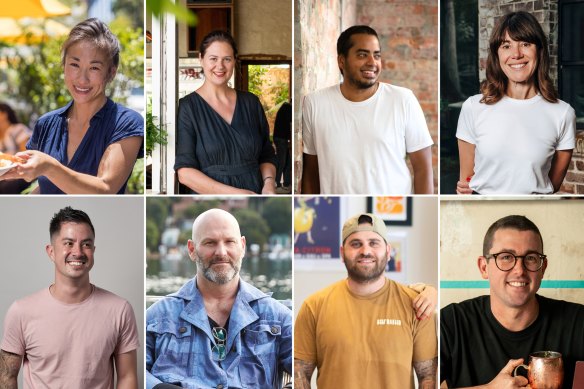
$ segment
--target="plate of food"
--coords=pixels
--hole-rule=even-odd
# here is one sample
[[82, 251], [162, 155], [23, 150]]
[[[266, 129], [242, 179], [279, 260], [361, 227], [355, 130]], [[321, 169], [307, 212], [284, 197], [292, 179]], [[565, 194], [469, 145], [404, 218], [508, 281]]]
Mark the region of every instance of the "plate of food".
[[25, 162], [25, 160], [19, 157], [14, 156], [9, 154], [1, 153], [0, 151], [0, 176], [1, 176], [16, 166], [16, 163], [21, 163]]

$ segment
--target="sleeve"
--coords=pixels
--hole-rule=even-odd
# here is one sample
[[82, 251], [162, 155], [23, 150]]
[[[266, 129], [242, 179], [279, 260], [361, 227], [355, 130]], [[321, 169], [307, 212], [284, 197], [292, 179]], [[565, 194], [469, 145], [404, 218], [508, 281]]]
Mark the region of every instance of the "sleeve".
[[179, 100], [177, 127], [177, 132], [175, 150], [176, 150], [174, 170], [185, 167], [190, 168], [200, 169], [200, 163], [196, 156], [195, 152], [197, 143], [196, 130], [194, 126], [195, 115], [193, 111], [189, 95]]
[[472, 144], [476, 144], [475, 126], [473, 114], [472, 109], [472, 102], [470, 97], [463, 103], [457, 126], [456, 137], [461, 140], [465, 141]]
[[258, 162], [261, 164], [264, 163], [270, 163], [276, 166], [277, 162], [275, 155], [274, 149], [270, 140], [269, 126], [262, 106], [257, 96], [253, 95], [255, 107], [259, 125], [260, 137], [262, 144], [261, 151]]
[[452, 375], [452, 351], [450, 346], [451, 342], [451, 331], [449, 331], [448, 324], [450, 321], [451, 315], [449, 311], [449, 307], [444, 307], [440, 313], [440, 359], [440, 383], [445, 381], [449, 384], [451, 383]]
[[316, 364], [317, 360], [316, 333], [316, 319], [312, 310], [306, 300], [301, 307], [294, 326], [294, 357], [301, 360], [314, 363]]
[[285, 312], [285, 316], [283, 322], [282, 334], [280, 342], [279, 353], [279, 360], [280, 370], [284, 370], [292, 376], [292, 316], [291, 311], [287, 308], [285, 308], [287, 312]]
[[302, 104], [302, 131], [303, 149], [303, 153], [312, 155], [316, 155], [317, 153], [314, 140], [314, 130], [312, 120], [312, 110], [313, 112], [311, 97], [312, 96], [308, 95], [303, 97]]
[[153, 366], [155, 362], [156, 356], [156, 332], [152, 331], [150, 324], [154, 315], [153, 310], [156, 309], [156, 305], [153, 305], [146, 310], [146, 348], [145, 352], [146, 372], [146, 389], [151, 389], [162, 382], [161, 380], [154, 376], [151, 372]]
[[138, 349], [140, 345], [135, 317], [132, 307], [126, 300], [121, 313], [121, 325], [119, 331], [118, 343], [114, 352], [116, 356], [128, 352]]
[[436, 324], [436, 317], [434, 314], [431, 318], [424, 320], [415, 320], [416, 324], [414, 331], [413, 344], [413, 362], [417, 362], [429, 360], [438, 357], [437, 331]]
[[4, 324], [4, 328], [2, 341], [0, 348], [5, 351], [19, 355], [24, 356], [26, 351], [26, 348], [23, 330], [23, 319], [17, 302], [15, 302], [9, 308], [5, 317]]
[[571, 150], [575, 148], [576, 119], [575, 109], [568, 105], [564, 116], [559, 129], [559, 134], [558, 145], [556, 146], [556, 150]]
[[433, 142], [428, 129], [424, 114], [420, 105], [413, 92], [408, 91], [407, 104], [407, 114], [408, 116], [406, 121], [405, 136], [406, 152], [411, 153], [433, 145]]
[[[144, 137], [144, 119], [138, 112], [118, 105], [122, 112], [116, 121], [116, 127], [109, 142], [108, 146], [114, 143], [130, 137]], [[143, 157], [144, 151], [143, 141], [137, 156], [139, 158]]]

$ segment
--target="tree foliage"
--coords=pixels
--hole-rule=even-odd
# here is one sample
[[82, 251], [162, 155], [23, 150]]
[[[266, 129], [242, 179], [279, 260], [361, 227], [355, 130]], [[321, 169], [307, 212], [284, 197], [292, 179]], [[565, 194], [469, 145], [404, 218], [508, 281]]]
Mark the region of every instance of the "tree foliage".
[[262, 211], [262, 215], [270, 228], [272, 233], [291, 234], [291, 203], [289, 198], [272, 197], [266, 200]]
[[249, 209], [238, 209], [232, 213], [238, 221], [242, 235], [246, 237], [246, 242], [248, 246], [255, 243], [260, 245], [261, 248], [268, 240], [270, 233], [270, 227], [264, 218], [256, 211]]

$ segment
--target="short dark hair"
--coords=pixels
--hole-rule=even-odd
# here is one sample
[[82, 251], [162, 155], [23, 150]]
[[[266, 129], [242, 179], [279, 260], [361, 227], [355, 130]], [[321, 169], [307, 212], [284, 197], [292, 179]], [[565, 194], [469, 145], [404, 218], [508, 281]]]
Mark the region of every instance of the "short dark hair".
[[110, 60], [113, 67], [117, 68], [119, 64], [120, 54], [120, 42], [105, 23], [96, 18], [90, 18], [79, 23], [71, 30], [67, 39], [63, 44], [61, 51], [62, 63], [64, 65], [68, 49], [75, 44], [83, 41], [87, 41], [93, 44], [107, 56], [105, 57]]
[[72, 207], [68, 206], [58, 211], [60, 212], [55, 213], [50, 223], [50, 235], [51, 239], [55, 234], [59, 233], [61, 228], [62, 224], [68, 222], [85, 224], [89, 225], [94, 236], [95, 236], [95, 230], [90, 218], [85, 212], [71, 208]]
[[0, 110], [1, 112], [5, 112], [7, 115], [8, 120], [11, 124], [15, 124], [20, 123], [14, 111], [8, 104], [4, 103], [0, 103]]
[[337, 55], [342, 55], [346, 57], [350, 49], [354, 44], [351, 38], [353, 35], [360, 34], [373, 35], [379, 40], [377, 32], [372, 28], [368, 26], [364, 25], [356, 25], [346, 29], [346, 30], [341, 33], [337, 41]]
[[231, 34], [225, 31], [219, 30], [215, 30], [206, 35], [201, 42], [199, 50], [202, 58], [205, 56], [206, 51], [211, 44], [217, 41], [222, 42], [229, 44], [232, 48], [235, 57], [237, 57], [237, 47], [234, 39]]
[[521, 215], [509, 215], [498, 220], [490, 226], [485, 235], [483, 245], [483, 257], [488, 255], [493, 243], [493, 238], [496, 231], [502, 229], [512, 229], [520, 231], [533, 231], [539, 238], [543, 250], [543, 241], [542, 236], [537, 226], [530, 220], [526, 217]]

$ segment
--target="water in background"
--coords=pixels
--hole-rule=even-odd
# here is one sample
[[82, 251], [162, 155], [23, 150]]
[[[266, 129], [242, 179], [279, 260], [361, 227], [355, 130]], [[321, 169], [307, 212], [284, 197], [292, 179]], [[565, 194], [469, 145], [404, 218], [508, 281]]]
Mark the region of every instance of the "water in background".
[[[242, 263], [241, 275], [242, 279], [264, 292], [272, 292], [275, 299], [282, 300], [290, 300], [292, 296], [292, 259], [278, 259], [272, 260], [262, 256], [246, 256]], [[185, 254], [179, 258], [152, 260], [147, 260], [147, 270], [146, 287], [148, 296], [163, 296], [175, 292], [196, 274], [196, 266]]]

